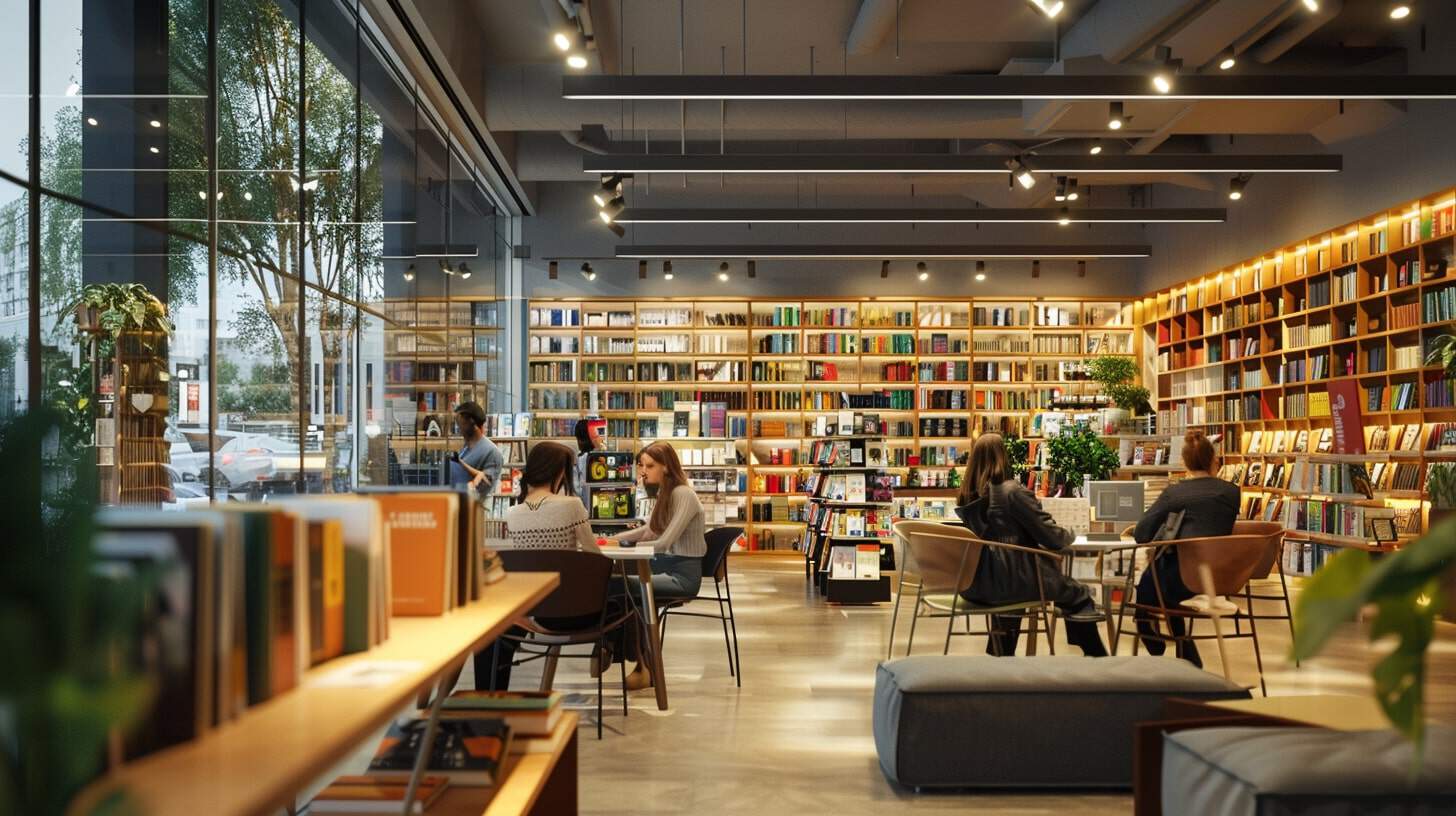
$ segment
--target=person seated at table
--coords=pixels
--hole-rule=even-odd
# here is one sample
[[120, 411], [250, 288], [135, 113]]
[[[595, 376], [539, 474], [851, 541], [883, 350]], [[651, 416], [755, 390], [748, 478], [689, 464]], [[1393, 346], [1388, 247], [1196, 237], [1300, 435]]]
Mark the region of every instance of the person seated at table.
[[[1010, 477], [1004, 439], [997, 433], [983, 433], [972, 446], [956, 511], [962, 522], [977, 538], [1062, 553], [1070, 548], [1075, 534], [1057, 525], [1032, 493]], [[1086, 586], [1064, 574], [1054, 560], [1025, 553], [985, 547], [970, 586], [961, 594], [964, 599], [981, 607], [1044, 599], [1055, 603], [1067, 621], [1067, 639], [1089, 657], [1108, 655], [1096, 622], [1105, 618], [1097, 609]], [[1014, 655], [1021, 621], [1019, 616], [992, 616], [992, 633], [986, 651], [993, 655]]]
[[[1146, 511], [1134, 529], [1134, 537], [1140, 544], [1158, 540], [1226, 536], [1232, 534], [1240, 506], [1240, 487], [1216, 476], [1220, 456], [1202, 430], [1189, 430], [1185, 436], [1182, 452], [1187, 477], [1163, 490], [1154, 505]], [[1170, 610], [1199, 593], [1184, 585], [1180, 575], [1177, 548], [1168, 548], [1143, 573], [1136, 588], [1136, 603], [1158, 607], [1161, 588], [1162, 604]], [[1151, 637], [1157, 631], [1148, 613], [1139, 609], [1137, 623], [1143, 645], [1150, 654], [1161, 655], [1165, 650], [1165, 642]], [[1177, 641], [1178, 656], [1201, 668], [1203, 662], [1193, 641]], [[1185, 633], [1182, 616], [1168, 615], [1169, 631], [1177, 638]], [[1171, 516], [1177, 519], [1180, 512], [1182, 517], [1176, 529], [1164, 530]]]
[[[520, 480], [520, 494], [505, 516], [508, 538], [513, 549], [538, 549], [573, 550], [601, 554], [587, 514], [573, 487], [574, 456], [568, 447], [552, 442], [541, 442], [530, 449]], [[501, 637], [489, 647], [474, 655], [476, 689], [507, 690], [517, 643]], [[578, 619], [541, 619], [544, 627], [564, 630], [592, 626], [598, 621], [597, 614]], [[525, 630], [515, 626], [511, 634], [524, 635]], [[494, 679], [492, 683], [492, 664], [494, 660]]]
[[[608, 538], [609, 543], [637, 542], [655, 549], [651, 564], [653, 593], [657, 598], [692, 597], [697, 595], [702, 581], [701, 560], [706, 553], [705, 524], [703, 508], [681, 465], [674, 448], [668, 443], [659, 441], [647, 446], [638, 455], [638, 474], [650, 493], [655, 493], [655, 506], [646, 524]], [[627, 678], [628, 687], [633, 690], [649, 687], [653, 683], [645, 662], [639, 656], [639, 664]], [[631, 577], [630, 585], [634, 594], [640, 593], [639, 580]]]

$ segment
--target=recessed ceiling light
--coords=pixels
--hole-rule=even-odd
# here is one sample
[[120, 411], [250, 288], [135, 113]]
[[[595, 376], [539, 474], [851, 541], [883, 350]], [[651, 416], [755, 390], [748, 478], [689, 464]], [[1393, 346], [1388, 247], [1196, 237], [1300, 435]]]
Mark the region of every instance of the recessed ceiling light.
[[585, 69], [588, 64], [588, 60], [583, 56], [579, 54], [572, 54], [567, 57], [566, 62], [569, 68], [578, 70]]
[[552, 41], [556, 48], [562, 52], [566, 52], [570, 50], [572, 46], [572, 40], [565, 32], [558, 32], [553, 35]]
[[1391, 19], [1399, 20], [1404, 19], [1410, 15], [1411, 11], [1410, 7], [1405, 4], [1396, 4], [1391, 10], [1389, 15]]

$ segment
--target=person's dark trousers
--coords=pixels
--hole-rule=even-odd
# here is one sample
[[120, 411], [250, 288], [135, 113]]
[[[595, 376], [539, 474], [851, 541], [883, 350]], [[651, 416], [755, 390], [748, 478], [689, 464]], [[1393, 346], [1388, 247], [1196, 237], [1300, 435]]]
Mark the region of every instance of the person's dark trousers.
[[[1176, 551], [1168, 551], [1155, 560], [1154, 564], [1143, 573], [1136, 588], [1136, 602], [1141, 605], [1159, 606], [1159, 587], [1165, 608], [1175, 609], [1183, 602], [1197, 594], [1184, 585], [1180, 574]], [[1157, 631], [1151, 616], [1143, 610], [1137, 610], [1137, 627], [1144, 647], [1151, 655], [1163, 655], [1167, 643], [1152, 637]], [[1203, 664], [1196, 645], [1190, 641], [1177, 642], [1178, 656], [1201, 668]], [[1177, 638], [1183, 636], [1186, 630], [1184, 618], [1177, 615], [1170, 615], [1165, 618], [1170, 633]], [[1157, 587], [1153, 584], [1155, 570], [1157, 578]]]
[[[1017, 616], [1006, 616], [992, 615], [992, 634], [988, 639], [986, 654], [1006, 656], [1013, 655], [1018, 644], [1022, 619]], [[1068, 620], [1064, 618], [1067, 639], [1070, 644], [1078, 647], [1086, 657], [1106, 657], [1108, 653], [1096, 622]], [[1076, 609], [1068, 609], [1058, 604], [1064, 613], [1083, 611], [1080, 607]], [[1090, 606], [1092, 602], [1088, 599], [1085, 605]]]
[[[473, 664], [476, 690], [509, 690], [513, 659], [519, 645], [517, 641], [501, 637], [473, 655]], [[565, 631], [593, 627], [598, 624], [599, 616], [591, 615], [582, 617], [558, 619], [542, 619], [537, 622], [545, 628]], [[506, 634], [525, 637], [528, 631], [520, 627], [511, 627]]]

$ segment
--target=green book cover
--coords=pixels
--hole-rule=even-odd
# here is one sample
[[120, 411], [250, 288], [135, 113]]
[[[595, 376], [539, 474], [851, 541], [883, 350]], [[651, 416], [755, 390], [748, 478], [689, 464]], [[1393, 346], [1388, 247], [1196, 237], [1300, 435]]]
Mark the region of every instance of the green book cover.
[[272, 543], [268, 513], [249, 513], [243, 516], [244, 571], [247, 665], [247, 698], [249, 706], [260, 703], [272, 696], [272, 607], [271, 598], [272, 576]]
[[368, 555], [357, 548], [345, 546], [344, 553], [345, 592], [344, 597], [344, 653], [348, 654], [366, 651], [369, 647], [369, 595], [370, 591]]
[[456, 710], [504, 711], [508, 710], [527, 711], [547, 710], [559, 704], [561, 699], [560, 692], [509, 692], [462, 690], [452, 694], [440, 703], [444, 709]]

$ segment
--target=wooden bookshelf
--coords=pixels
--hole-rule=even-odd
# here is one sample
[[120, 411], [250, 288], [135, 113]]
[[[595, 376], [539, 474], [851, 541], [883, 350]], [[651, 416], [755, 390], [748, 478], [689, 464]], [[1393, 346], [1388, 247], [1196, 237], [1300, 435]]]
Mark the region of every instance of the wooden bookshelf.
[[517, 816], [521, 814], [576, 814], [578, 802], [577, 771], [577, 732], [580, 715], [568, 710], [562, 716], [554, 732], [545, 738], [513, 738], [510, 752], [503, 763], [503, 783], [492, 787], [449, 786], [427, 812], [432, 816]]
[[[753, 502], [788, 500], [793, 517], [802, 518], [803, 494], [771, 493], [760, 486], [766, 475], [811, 471], [806, 457], [815, 418], [842, 410], [876, 414], [889, 424], [890, 472], [904, 481], [914, 457], [936, 447], [948, 462], [965, 454], [975, 436], [988, 429], [1027, 435], [1034, 415], [1050, 407], [1053, 399], [1096, 396], [1097, 385], [1081, 378], [1081, 362], [1106, 350], [1131, 356], [1139, 353], [1142, 304], [1135, 299], [732, 298], [564, 298], [531, 300], [528, 322], [528, 408], [533, 414], [533, 438], [569, 436], [568, 424], [589, 411], [589, 389], [597, 387], [600, 413], [615, 439], [639, 439], [640, 422], [699, 392], [724, 397], [745, 432], [731, 435], [743, 456], [745, 519]], [[772, 530], [779, 545], [803, 532], [797, 521], [742, 521], [751, 538]], [[965, 432], [934, 436], [936, 420], [964, 420]], [[947, 471], [951, 464], [917, 465], [921, 471]], [[775, 449], [789, 452], [791, 462], [773, 461]], [[677, 444], [692, 446], [693, 442], [655, 433]], [[764, 423], [784, 422], [782, 433]]]
[[[1143, 300], [1145, 378], [1154, 383], [1160, 429], [1180, 433], [1189, 426], [1224, 434], [1224, 459], [1246, 474], [1257, 463], [1265, 476], [1278, 465], [1305, 455], [1310, 461], [1342, 464], [1406, 463], [1420, 470], [1420, 484], [1414, 488], [1377, 490], [1372, 503], [1396, 509], [1414, 506], [1422, 519], [1427, 511], [1423, 475], [1428, 463], [1450, 457], [1429, 439], [1439, 424], [1456, 421], [1456, 391], [1437, 366], [1424, 366], [1428, 342], [1456, 321], [1456, 190], [1449, 188], [1320, 233], [1265, 254], [1151, 294]], [[1366, 429], [1421, 426], [1415, 450], [1378, 450], [1359, 456], [1285, 450], [1251, 450], [1252, 433], [1316, 434], [1331, 427], [1328, 386], [1341, 381], [1356, 382]], [[1359, 538], [1291, 530], [1290, 538], [1337, 546], [1366, 546]], [[1246, 498], [1288, 495], [1279, 485], [1243, 484]]]
[[[483, 646], [492, 641], [560, 584], [555, 573], [512, 573], [485, 588], [482, 599], [438, 617], [392, 617], [389, 639], [369, 651], [331, 660], [305, 673], [298, 687], [247, 711], [239, 718], [199, 738], [124, 765], [85, 791], [74, 812], [88, 812], [102, 797], [119, 787], [126, 789], [137, 811], [152, 816], [207, 814], [240, 816], [276, 812], [292, 803], [296, 794], [365, 744], [408, 705]], [[386, 683], [373, 687], [323, 687], [319, 679], [352, 665], [396, 660], [403, 669]]]

